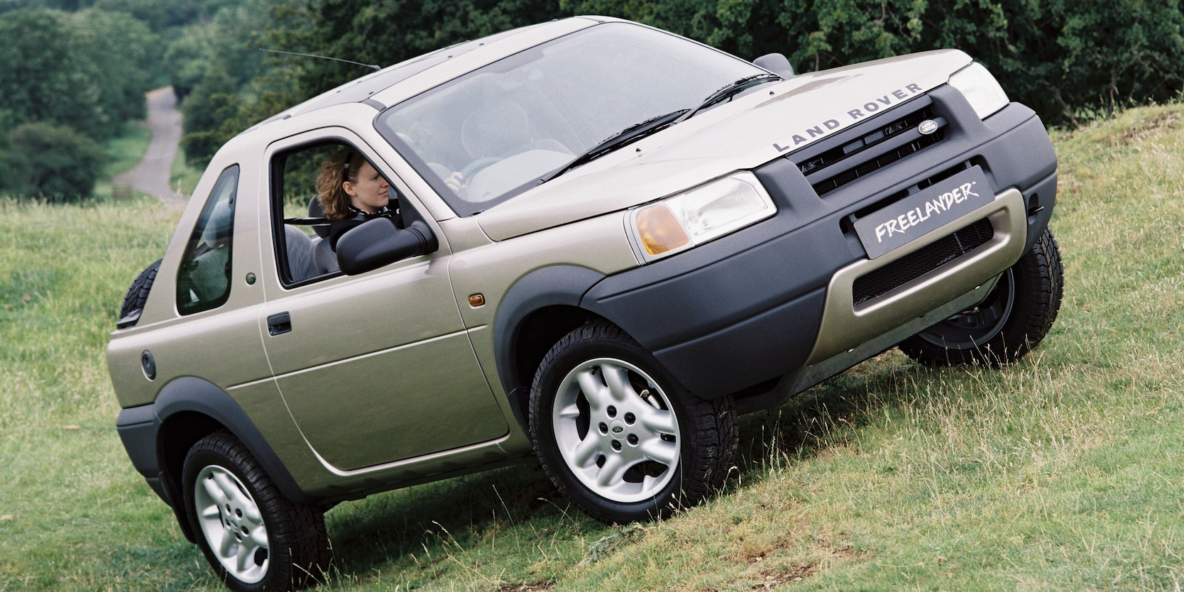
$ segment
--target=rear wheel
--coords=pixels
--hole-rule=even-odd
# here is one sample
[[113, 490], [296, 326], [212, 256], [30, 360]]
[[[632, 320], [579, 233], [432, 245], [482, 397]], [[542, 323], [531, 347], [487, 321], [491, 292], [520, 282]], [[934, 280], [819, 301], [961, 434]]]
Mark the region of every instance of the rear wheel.
[[672, 378], [651, 354], [613, 325], [598, 322], [585, 325], [564, 336], [547, 354], [535, 376], [531, 396], [530, 431], [542, 465], [555, 484], [590, 515], [605, 522], [617, 523], [664, 518], [677, 508], [698, 503], [722, 483], [732, 463], [737, 436], [735, 414], [730, 397], [707, 401], [696, 398]]
[[936, 324], [901, 343], [899, 348], [914, 360], [927, 365], [984, 364], [999, 366], [1019, 360], [1040, 342], [1049, 331], [1057, 315], [1063, 294], [1063, 271], [1058, 247], [1051, 230], [1045, 230], [1032, 249], [1002, 275], [992, 291], [982, 303]]
[[292, 503], [283, 497], [243, 444], [228, 432], [217, 432], [202, 439], [189, 451], [184, 464], [184, 484], [186, 510], [203, 553], [221, 581], [235, 591], [279, 591], [303, 587], [321, 579], [331, 557], [322, 511], [315, 507]]

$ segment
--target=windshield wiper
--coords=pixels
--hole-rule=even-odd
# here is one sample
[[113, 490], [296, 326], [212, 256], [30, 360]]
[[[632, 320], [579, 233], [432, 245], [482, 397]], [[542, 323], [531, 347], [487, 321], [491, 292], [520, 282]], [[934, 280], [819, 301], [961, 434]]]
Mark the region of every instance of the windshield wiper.
[[739, 79], [721, 88], [710, 95], [695, 109], [682, 109], [646, 120], [628, 127], [597, 144], [559, 169], [540, 178], [539, 183], [545, 183], [575, 168], [640, 139], [688, 119], [701, 110], [727, 99], [751, 87], [768, 82], [783, 80], [779, 75], [765, 72]]
[[632, 125], [610, 136], [583, 153], [562, 167], [540, 178], [540, 184], [547, 182], [561, 175], [574, 168], [587, 163], [624, 146], [657, 132], [674, 123], [690, 110], [684, 108], [676, 111], [655, 117]]
[[768, 82], [784, 80], [779, 76], [771, 73], [760, 73], [739, 79], [717, 90], [707, 97], [700, 105], [681, 116], [673, 123], [680, 123], [692, 117], [702, 110], [730, 98], [751, 87]]

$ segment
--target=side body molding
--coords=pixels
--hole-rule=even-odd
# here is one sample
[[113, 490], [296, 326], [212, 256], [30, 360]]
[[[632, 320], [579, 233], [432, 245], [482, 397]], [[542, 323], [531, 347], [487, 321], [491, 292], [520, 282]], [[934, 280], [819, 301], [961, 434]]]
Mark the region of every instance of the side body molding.
[[523, 321], [533, 312], [552, 306], [563, 306], [578, 307], [583, 296], [592, 286], [605, 278], [603, 274], [583, 267], [559, 265], [536, 270], [522, 277], [510, 288], [500, 302], [494, 324], [494, 343], [498, 374], [514, 414], [520, 425], [525, 426], [525, 409], [520, 408], [517, 389], [529, 386], [529, 378], [524, 386], [518, 374], [516, 347]]

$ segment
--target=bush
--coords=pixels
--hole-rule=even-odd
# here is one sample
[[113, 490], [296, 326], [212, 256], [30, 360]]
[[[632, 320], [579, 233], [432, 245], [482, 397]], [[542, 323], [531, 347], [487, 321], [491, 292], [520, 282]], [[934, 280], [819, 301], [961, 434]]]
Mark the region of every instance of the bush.
[[53, 202], [67, 202], [83, 200], [91, 196], [107, 154], [92, 140], [69, 127], [39, 122], [16, 126], [8, 135], [10, 149], [0, 169], [6, 172], [3, 182], [9, 193], [20, 196], [38, 198]]

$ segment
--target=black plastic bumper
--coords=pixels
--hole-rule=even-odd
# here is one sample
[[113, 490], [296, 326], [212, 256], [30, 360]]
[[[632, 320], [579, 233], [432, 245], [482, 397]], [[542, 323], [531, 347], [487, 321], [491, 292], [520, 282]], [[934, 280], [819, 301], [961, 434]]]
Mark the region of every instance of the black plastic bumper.
[[957, 90], [943, 86], [923, 97], [928, 109], [948, 122], [939, 143], [861, 177], [820, 197], [795, 164], [807, 150], [813, 153], [852, 141], [909, 106], [909, 102], [797, 153], [770, 162], [754, 171], [778, 207], [776, 216], [744, 230], [664, 260], [604, 279], [584, 295], [580, 305], [616, 323], [647, 348], [688, 388], [699, 397], [714, 398], [769, 381], [803, 366], [816, 339], [828, 283], [834, 272], [867, 256], [847, 217], [874, 208], [939, 172], [968, 162], [982, 167], [996, 193], [1013, 186], [1023, 193], [1029, 213], [1026, 252], [1047, 226], [1056, 197], [1056, 155], [1041, 121], [1028, 107], [1014, 103], [982, 122]]
[[133, 465], [162, 500], [171, 506], [172, 502], [164, 485], [157, 449], [157, 436], [161, 423], [155, 412], [155, 405], [148, 405], [121, 409], [116, 421], [117, 430]]

